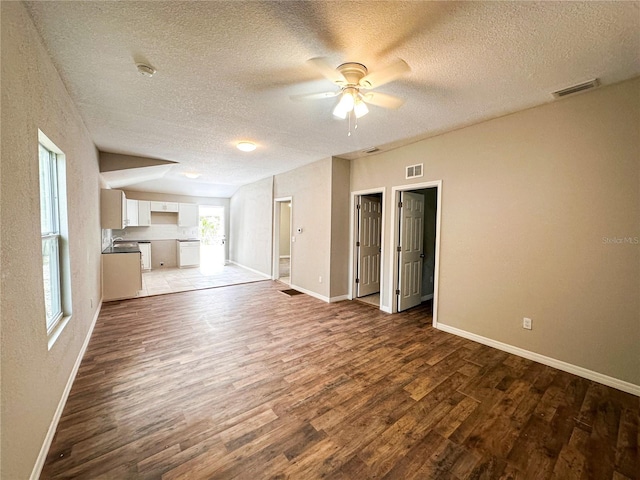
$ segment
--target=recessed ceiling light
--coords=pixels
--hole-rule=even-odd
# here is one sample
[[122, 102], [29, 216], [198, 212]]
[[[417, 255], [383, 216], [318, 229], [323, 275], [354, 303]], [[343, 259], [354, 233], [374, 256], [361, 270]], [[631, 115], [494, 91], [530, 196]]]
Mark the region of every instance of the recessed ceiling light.
[[245, 152], [250, 152], [255, 150], [256, 149], [256, 145], [254, 143], [250, 142], [243, 141], [238, 143], [237, 146], [238, 149]]
[[201, 175], [202, 174], [198, 173], [187, 172], [183, 174], [188, 178], [193, 179], [195, 179], [201, 176]]
[[142, 75], [147, 77], [151, 77], [156, 73], [156, 69], [151, 66], [141, 63], [137, 63], [136, 65], [138, 72]]

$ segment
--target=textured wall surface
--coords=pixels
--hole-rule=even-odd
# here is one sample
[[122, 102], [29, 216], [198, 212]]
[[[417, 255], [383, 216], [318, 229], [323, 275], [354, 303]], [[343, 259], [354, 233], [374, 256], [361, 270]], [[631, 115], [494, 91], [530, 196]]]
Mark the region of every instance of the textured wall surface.
[[[291, 286], [298, 286], [316, 293], [324, 297], [329, 297], [330, 269], [331, 199], [331, 158], [315, 162], [309, 165], [275, 176], [274, 181], [274, 198], [292, 196], [292, 228], [295, 241], [292, 245], [291, 272]], [[302, 228], [302, 233], [297, 232], [297, 228]]]
[[271, 276], [272, 272], [271, 265], [273, 240], [272, 235], [273, 201], [273, 178], [270, 177], [240, 188], [230, 200], [229, 260]]
[[331, 176], [331, 289], [331, 297], [340, 297], [348, 294], [349, 284], [349, 267], [350, 249], [349, 240], [350, 200], [350, 161], [334, 157], [332, 161]]
[[[375, 187], [411, 184], [404, 177], [404, 166], [424, 162], [425, 175], [420, 181], [443, 180], [438, 322], [629, 382], [640, 386], [640, 246], [636, 240], [640, 235], [640, 79], [636, 79], [451, 132], [398, 149], [352, 162], [352, 191]], [[384, 260], [388, 262], [391, 255], [390, 229], [386, 229]], [[533, 318], [533, 331], [522, 329], [522, 317]], [[391, 207], [387, 207], [385, 213], [389, 225]], [[389, 270], [384, 271], [389, 286]]]
[[[96, 312], [101, 296], [100, 269], [101, 234], [99, 219], [99, 194], [98, 155], [87, 131], [48, 56], [23, 5], [17, 2], [1, 2], [1, 75], [2, 91], [1, 214], [2, 328], [1, 351], [2, 385], [2, 463], [0, 477], [8, 479], [27, 479], [31, 474], [70, 375]], [[41, 252], [38, 157], [38, 129], [42, 130], [66, 155], [69, 242], [72, 298], [72, 318], [50, 351], [47, 347]]]

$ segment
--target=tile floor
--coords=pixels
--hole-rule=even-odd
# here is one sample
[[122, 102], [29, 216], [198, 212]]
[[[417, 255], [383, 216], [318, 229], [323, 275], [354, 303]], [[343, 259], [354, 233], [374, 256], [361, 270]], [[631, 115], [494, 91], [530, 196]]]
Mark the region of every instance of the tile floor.
[[376, 293], [364, 297], [360, 297], [356, 299], [360, 301], [369, 304], [373, 306], [380, 307], [380, 293]]
[[141, 297], [193, 290], [260, 281], [269, 280], [266, 277], [236, 265], [229, 264], [210, 267], [184, 268], [174, 268], [156, 269], [143, 273], [142, 277], [143, 288], [137, 296]]

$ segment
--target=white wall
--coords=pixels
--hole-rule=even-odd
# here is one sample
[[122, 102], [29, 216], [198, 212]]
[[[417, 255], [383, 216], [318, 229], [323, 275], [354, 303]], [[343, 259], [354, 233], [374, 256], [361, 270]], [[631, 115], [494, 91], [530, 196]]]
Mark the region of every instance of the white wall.
[[230, 228], [228, 236], [230, 261], [252, 269], [270, 276], [272, 272], [271, 263], [273, 243], [272, 235], [273, 227], [272, 223], [273, 213], [273, 177], [269, 177], [242, 187], [230, 198]]
[[[640, 237], [640, 79], [635, 79], [451, 132], [401, 148], [353, 161], [351, 191], [411, 184], [404, 177], [404, 166], [424, 162], [425, 176], [417, 181], [443, 180], [438, 322], [640, 386], [640, 247], [636, 239]], [[387, 261], [393, 255], [388, 228], [385, 239]], [[522, 317], [533, 318], [533, 331], [522, 329]], [[610, 243], [611, 237], [632, 239], [621, 243]], [[386, 285], [390, 285], [389, 270], [385, 269]], [[389, 226], [390, 205], [384, 213]]]
[[[99, 216], [99, 196], [98, 153], [59, 76], [49, 59], [24, 5], [18, 2], [1, 2], [1, 31], [2, 139], [0, 192], [1, 218], [1, 264], [2, 276], [0, 316], [2, 320], [1, 352], [2, 400], [1, 463], [0, 478], [25, 479], [31, 475], [70, 376], [92, 325], [101, 297], [100, 263], [101, 235]], [[52, 348], [48, 351], [43, 294], [39, 200], [38, 129], [42, 130], [66, 155], [69, 239], [72, 301], [72, 318]]]

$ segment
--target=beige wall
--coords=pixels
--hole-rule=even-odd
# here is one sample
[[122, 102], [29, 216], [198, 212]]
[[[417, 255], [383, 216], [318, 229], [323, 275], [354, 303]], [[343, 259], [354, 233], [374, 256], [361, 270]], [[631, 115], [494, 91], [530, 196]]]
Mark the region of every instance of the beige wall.
[[[331, 183], [330, 179], [332, 158], [321, 160], [274, 177], [274, 198], [292, 196], [292, 228], [295, 241], [292, 245], [291, 278], [292, 285], [314, 292], [324, 297], [329, 297], [330, 273], [331, 196]], [[297, 233], [297, 228], [302, 228], [302, 233]]]
[[[0, 316], [2, 320], [1, 353], [2, 400], [1, 415], [1, 479], [27, 479], [31, 474], [75, 363], [89, 330], [101, 297], [98, 153], [63, 84], [47, 55], [22, 2], [1, 2], [2, 151], [1, 156], [1, 259], [2, 281]], [[43, 296], [39, 200], [38, 149], [38, 127], [66, 154], [67, 175], [68, 219], [72, 300], [72, 318], [52, 348], [48, 350]]]
[[234, 194], [230, 201], [230, 228], [228, 236], [229, 244], [229, 259], [243, 266], [248, 267], [269, 276], [272, 274], [271, 262], [273, 241], [272, 237], [273, 199], [273, 177], [269, 177], [242, 187]]
[[333, 157], [331, 171], [331, 256], [330, 260], [331, 276], [331, 298], [341, 297], [348, 294], [349, 286], [349, 248], [350, 191], [350, 161]]
[[[291, 246], [291, 284], [327, 300], [348, 294], [349, 176], [350, 161], [334, 158], [327, 158], [282, 174], [242, 187], [231, 199], [231, 229], [233, 236], [230, 240], [231, 260], [271, 275], [273, 198], [292, 197], [292, 235], [295, 239]], [[298, 228], [302, 228], [302, 233], [297, 233]], [[263, 253], [269, 249], [268, 257]], [[267, 204], [271, 210], [266, 211]]]
[[[424, 161], [425, 176], [418, 181], [443, 180], [438, 322], [629, 382], [640, 386], [640, 246], [633, 240], [640, 237], [640, 79], [636, 79], [451, 132], [398, 149], [352, 162], [352, 191], [410, 184], [404, 177], [404, 166]], [[384, 252], [387, 264], [392, 253], [388, 228]], [[522, 330], [522, 317], [533, 318], [533, 331]], [[607, 238], [632, 238], [631, 243], [609, 243]], [[389, 271], [385, 268], [387, 291], [390, 284]], [[391, 212], [388, 206], [385, 213], [388, 226]]]

